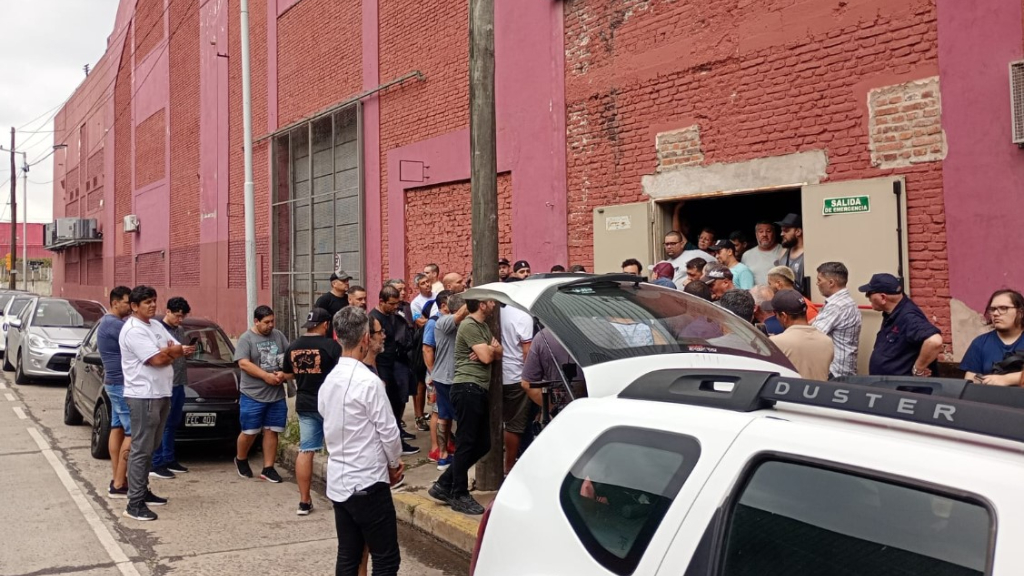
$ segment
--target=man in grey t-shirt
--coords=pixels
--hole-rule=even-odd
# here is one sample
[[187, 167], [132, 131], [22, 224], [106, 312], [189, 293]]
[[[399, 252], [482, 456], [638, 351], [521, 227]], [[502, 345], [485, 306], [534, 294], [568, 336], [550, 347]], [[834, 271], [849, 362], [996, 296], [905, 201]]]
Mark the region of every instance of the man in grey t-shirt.
[[[173, 375], [173, 388], [170, 408], [161, 443], [154, 452], [150, 476], [167, 479], [174, 478], [176, 473], [186, 473], [189, 469], [176, 461], [175, 444], [175, 434], [182, 420], [185, 397], [185, 387], [188, 382], [186, 357], [182, 356], [172, 361]], [[183, 297], [173, 297], [168, 300], [165, 315], [160, 321], [169, 334], [177, 341], [188, 345], [182, 323], [191, 311], [189, 303]]]
[[468, 315], [468, 311], [460, 294], [449, 295], [441, 308], [443, 314], [434, 322], [432, 334], [424, 334], [424, 345], [433, 347], [434, 351], [432, 360], [431, 373], [436, 395], [437, 417], [436, 433], [439, 450], [438, 461], [438, 469], [443, 471], [451, 464], [451, 455], [448, 450], [450, 433], [454, 412], [450, 398], [450, 390], [454, 379], [455, 367], [454, 348], [458, 325]]
[[238, 474], [244, 478], [252, 478], [253, 474], [248, 461], [248, 455], [257, 435], [263, 430], [263, 455], [264, 465], [260, 478], [278, 484], [283, 480], [274, 467], [278, 444], [278, 435], [285, 430], [287, 419], [287, 408], [284, 389], [285, 375], [282, 369], [284, 354], [289, 342], [283, 334], [274, 328], [274, 312], [269, 306], [259, 306], [254, 310], [254, 325], [240, 337], [235, 351], [234, 358], [242, 372], [240, 386], [240, 407], [241, 433], [238, 439], [235, 462]]

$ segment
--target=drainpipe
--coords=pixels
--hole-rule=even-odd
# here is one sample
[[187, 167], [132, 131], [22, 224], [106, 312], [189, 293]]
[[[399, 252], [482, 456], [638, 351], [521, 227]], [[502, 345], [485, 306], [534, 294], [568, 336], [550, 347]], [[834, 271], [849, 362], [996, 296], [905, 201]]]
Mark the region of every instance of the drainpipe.
[[241, 32], [242, 86], [244, 137], [244, 169], [245, 173], [244, 194], [245, 250], [247, 324], [252, 320], [257, 303], [256, 245], [255, 228], [255, 201], [254, 196], [252, 110], [249, 22], [249, 0], [241, 0]]

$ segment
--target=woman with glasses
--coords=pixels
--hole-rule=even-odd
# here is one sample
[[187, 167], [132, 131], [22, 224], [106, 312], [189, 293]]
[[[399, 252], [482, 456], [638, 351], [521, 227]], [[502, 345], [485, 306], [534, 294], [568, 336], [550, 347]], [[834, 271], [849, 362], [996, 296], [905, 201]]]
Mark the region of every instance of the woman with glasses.
[[1017, 386], [1021, 384], [1021, 374], [1020, 370], [1007, 374], [992, 374], [994, 365], [1015, 352], [1024, 352], [1024, 296], [1013, 290], [998, 290], [992, 295], [986, 308], [985, 318], [994, 330], [976, 337], [968, 349], [959, 367], [966, 372], [966, 378], [977, 383], [1001, 386]]

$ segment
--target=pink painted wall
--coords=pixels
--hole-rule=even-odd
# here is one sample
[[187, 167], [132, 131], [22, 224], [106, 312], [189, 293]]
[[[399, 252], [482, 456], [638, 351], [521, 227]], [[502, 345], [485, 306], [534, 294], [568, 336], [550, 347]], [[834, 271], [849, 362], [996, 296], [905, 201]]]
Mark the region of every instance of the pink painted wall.
[[1020, 0], [939, 0], [939, 62], [942, 99], [942, 122], [948, 142], [948, 155], [942, 168], [947, 228], [951, 295], [980, 313], [993, 290], [1004, 287], [1024, 289], [1024, 267], [1007, 264], [1020, 262], [1020, 243], [1013, 242], [1024, 218], [1024, 204], [1020, 200], [1024, 185], [1024, 152], [1011, 143], [1011, 117], [1008, 62], [1022, 59], [1022, 6]]

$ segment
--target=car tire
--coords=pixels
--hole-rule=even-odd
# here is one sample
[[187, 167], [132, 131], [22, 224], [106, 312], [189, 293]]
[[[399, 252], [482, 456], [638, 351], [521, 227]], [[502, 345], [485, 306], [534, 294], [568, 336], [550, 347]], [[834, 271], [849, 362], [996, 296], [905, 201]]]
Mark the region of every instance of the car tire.
[[22, 355], [20, 351], [16, 360], [15, 371], [15, 383], [21, 385], [29, 384], [27, 376], [24, 373]]
[[3, 371], [14, 371], [14, 366], [10, 362], [9, 354], [5, 353], [3, 361]]
[[98, 459], [110, 459], [109, 446], [109, 440], [111, 425], [109, 405], [101, 398], [96, 407], [94, 413], [90, 444], [90, 451], [93, 458]]
[[74, 383], [73, 375], [68, 385], [65, 400], [63, 419], [65, 425], [72, 426], [77, 426], [83, 424], [83, 417], [75, 405], [74, 400], [74, 393], [73, 389]]

